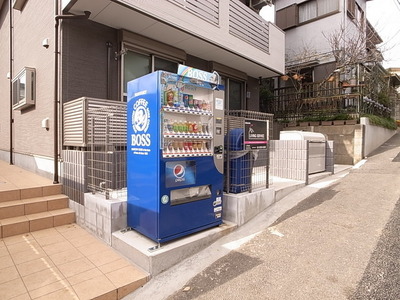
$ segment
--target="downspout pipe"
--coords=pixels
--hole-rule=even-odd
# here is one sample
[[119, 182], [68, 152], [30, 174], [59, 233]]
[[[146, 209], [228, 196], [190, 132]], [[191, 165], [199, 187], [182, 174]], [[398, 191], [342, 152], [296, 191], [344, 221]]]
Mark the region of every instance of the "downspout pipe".
[[110, 66], [110, 57], [112, 45], [111, 41], [106, 43], [107, 51], [107, 71], [106, 69], [107, 75], [107, 99], [110, 100], [111, 98], [111, 83]]
[[13, 28], [12, 7], [12, 0], [10, 0], [9, 3], [9, 40], [9, 47], [10, 45], [9, 52], [10, 50], [9, 57], [9, 77], [10, 75], [9, 81], [10, 101], [9, 122], [10, 142], [9, 140], [10, 145], [9, 150], [10, 153], [9, 160], [10, 165], [13, 165], [13, 110], [13, 87], [12, 83], [13, 77]]
[[88, 19], [92, 13], [88, 11], [84, 11], [84, 15], [58, 15], [58, 0], [55, 0], [55, 7], [56, 13], [55, 17], [54, 48], [54, 84], [54, 130], [54, 175], [53, 184], [59, 184], [58, 171], [58, 159], [59, 157], [58, 140], [59, 126], [58, 128], [59, 98], [59, 69], [58, 67], [59, 63], [58, 59], [59, 55], [59, 30], [60, 20], [73, 19]]

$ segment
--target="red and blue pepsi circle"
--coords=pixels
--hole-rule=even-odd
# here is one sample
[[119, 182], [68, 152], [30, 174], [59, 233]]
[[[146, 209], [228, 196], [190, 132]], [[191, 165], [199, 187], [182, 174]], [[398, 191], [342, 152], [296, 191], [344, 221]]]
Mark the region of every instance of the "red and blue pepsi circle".
[[183, 178], [185, 175], [185, 169], [183, 165], [179, 164], [175, 165], [175, 166], [173, 170], [173, 173], [176, 178]]

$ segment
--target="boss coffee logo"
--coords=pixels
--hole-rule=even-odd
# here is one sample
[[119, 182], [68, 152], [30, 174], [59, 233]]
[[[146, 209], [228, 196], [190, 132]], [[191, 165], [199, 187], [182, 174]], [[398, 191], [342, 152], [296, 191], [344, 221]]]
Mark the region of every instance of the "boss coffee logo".
[[[147, 132], [149, 128], [150, 124], [150, 110], [148, 106], [148, 102], [145, 98], [140, 98], [133, 104], [132, 117], [131, 115], [132, 121], [132, 127], [134, 132], [131, 136], [131, 146], [136, 147], [149, 147], [151, 144], [151, 134]], [[137, 148], [133, 148], [135, 154], [147, 155], [150, 149]]]

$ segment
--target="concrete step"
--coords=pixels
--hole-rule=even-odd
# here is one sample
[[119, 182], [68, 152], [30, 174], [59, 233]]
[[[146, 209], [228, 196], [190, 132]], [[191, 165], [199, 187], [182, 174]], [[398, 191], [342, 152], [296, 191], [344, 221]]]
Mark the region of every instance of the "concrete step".
[[54, 184], [52, 185], [47, 185], [34, 187], [24, 188], [13, 188], [2, 190], [0, 192], [0, 203], [3, 202], [33, 198], [38, 197], [48, 196], [60, 194], [62, 193], [62, 184]]
[[22, 188], [17, 188], [0, 191], [0, 239], [11, 236], [49, 228], [52, 227], [68, 224], [75, 222], [75, 212], [69, 208], [69, 198], [62, 194], [62, 184], [53, 185], [50, 184], [41, 186]]
[[0, 238], [4, 238], [15, 235], [22, 234], [30, 232], [49, 228], [73, 223], [75, 222], [75, 213], [72, 209], [68, 208], [63, 208], [54, 210], [20, 216], [18, 216], [2, 219], [0, 221]]
[[31, 198], [21, 200], [17, 200], [2, 202], [0, 202], [0, 220], [7, 218], [14, 217], [43, 212], [64, 208], [68, 208], [69, 202], [68, 197], [62, 194], [47, 196]]

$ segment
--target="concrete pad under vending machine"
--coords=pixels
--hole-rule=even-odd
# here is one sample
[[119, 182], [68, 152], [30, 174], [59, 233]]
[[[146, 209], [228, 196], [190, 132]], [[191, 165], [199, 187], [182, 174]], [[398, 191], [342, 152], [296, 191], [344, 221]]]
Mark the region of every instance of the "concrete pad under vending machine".
[[230, 233], [236, 229], [237, 225], [233, 223], [224, 221], [220, 226], [207, 229], [161, 245], [161, 246], [138, 232], [132, 230], [126, 231], [118, 231], [113, 233], [112, 240], [112, 247], [120, 252], [145, 271], [154, 276], [168, 269], [174, 265], [204, 249], [222, 237]]

